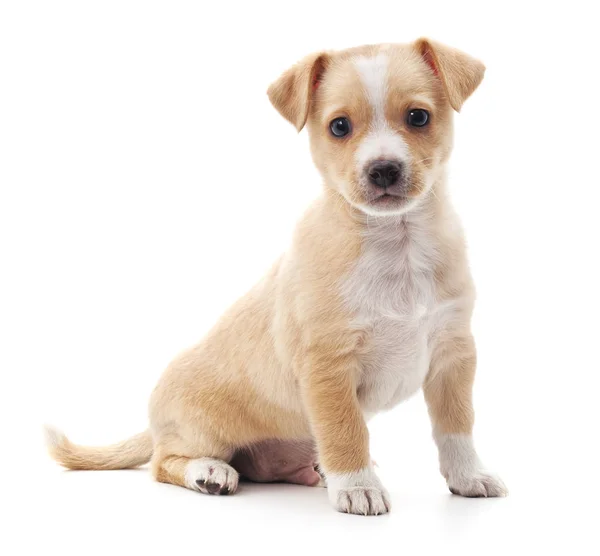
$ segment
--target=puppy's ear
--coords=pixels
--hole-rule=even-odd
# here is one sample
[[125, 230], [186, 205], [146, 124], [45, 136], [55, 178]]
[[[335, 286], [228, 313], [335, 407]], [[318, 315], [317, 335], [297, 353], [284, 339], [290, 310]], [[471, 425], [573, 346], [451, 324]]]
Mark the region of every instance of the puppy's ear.
[[268, 89], [267, 93], [270, 100], [279, 113], [296, 127], [298, 132], [302, 130], [307, 120], [313, 94], [318, 86], [326, 66], [327, 54], [320, 52], [306, 57], [282, 74]]
[[421, 37], [415, 43], [417, 50], [436, 75], [441, 79], [448, 99], [452, 107], [458, 112], [467, 98], [473, 93], [482, 80], [485, 72], [485, 66], [478, 60], [458, 50]]

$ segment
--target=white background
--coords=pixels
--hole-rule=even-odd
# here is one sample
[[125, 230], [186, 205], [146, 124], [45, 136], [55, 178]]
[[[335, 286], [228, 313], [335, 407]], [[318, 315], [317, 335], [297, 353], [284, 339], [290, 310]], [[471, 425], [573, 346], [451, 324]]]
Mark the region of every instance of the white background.
[[[0, 551], [4, 554], [192, 554], [196, 553], [325, 554], [541, 553], [553, 549], [574, 554], [597, 554], [598, 495], [599, 281], [598, 261], [600, 185], [597, 172], [599, 112], [597, 21], [588, 2], [498, 2], [273, 2], [37, 2], [17, 0], [0, 3], [0, 168], [1, 314], [0, 445], [2, 528]], [[43, 421], [61, 425], [76, 442], [99, 444], [120, 440], [145, 428], [147, 397], [168, 360], [203, 334], [231, 302], [249, 288], [286, 246], [295, 221], [320, 189], [320, 180], [310, 161], [305, 132], [300, 135], [269, 106], [265, 89], [286, 67], [310, 51], [377, 42], [406, 42], [425, 34], [482, 58], [488, 68], [484, 83], [456, 118], [456, 146], [451, 167], [451, 191], [467, 232], [478, 297], [474, 326], [479, 349], [479, 370], [475, 388], [476, 442], [484, 461], [504, 478], [512, 494], [505, 500], [471, 500], [450, 496], [437, 469], [437, 459], [421, 394], [372, 422], [372, 453], [394, 501], [391, 515], [371, 519], [337, 514], [328, 505], [325, 490], [281, 485], [247, 485], [234, 497], [209, 497], [152, 481], [147, 470], [115, 472], [64, 472], [46, 456], [39, 431]]]

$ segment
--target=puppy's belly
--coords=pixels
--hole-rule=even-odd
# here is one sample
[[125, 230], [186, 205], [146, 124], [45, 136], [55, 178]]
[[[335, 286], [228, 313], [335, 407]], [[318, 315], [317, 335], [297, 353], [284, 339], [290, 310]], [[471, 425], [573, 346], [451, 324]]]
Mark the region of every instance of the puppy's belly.
[[287, 482], [311, 486], [318, 484], [321, 478], [315, 467], [317, 463], [316, 448], [312, 439], [283, 440], [272, 439], [259, 442], [236, 452], [231, 464], [239, 473], [248, 479], [258, 482]]
[[368, 348], [361, 358], [363, 371], [358, 389], [358, 396], [362, 409], [368, 414], [374, 414], [380, 411], [389, 409], [416, 393], [422, 385], [429, 368], [430, 357], [426, 327], [417, 323], [411, 324], [394, 322], [386, 319], [374, 325], [373, 332]]

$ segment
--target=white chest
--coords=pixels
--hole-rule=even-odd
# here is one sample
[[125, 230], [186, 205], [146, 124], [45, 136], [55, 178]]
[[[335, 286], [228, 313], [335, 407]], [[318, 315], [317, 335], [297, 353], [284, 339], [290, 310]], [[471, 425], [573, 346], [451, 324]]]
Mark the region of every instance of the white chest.
[[434, 275], [435, 262], [439, 255], [435, 240], [427, 230], [416, 223], [404, 220], [391, 224], [379, 225], [365, 233], [361, 255], [343, 282], [343, 296], [354, 316], [352, 326], [364, 333], [365, 341], [360, 353], [362, 372], [358, 388], [358, 397], [365, 413], [372, 414], [391, 407], [415, 393], [421, 386], [429, 368], [432, 334], [443, 312], [451, 308], [437, 302]]

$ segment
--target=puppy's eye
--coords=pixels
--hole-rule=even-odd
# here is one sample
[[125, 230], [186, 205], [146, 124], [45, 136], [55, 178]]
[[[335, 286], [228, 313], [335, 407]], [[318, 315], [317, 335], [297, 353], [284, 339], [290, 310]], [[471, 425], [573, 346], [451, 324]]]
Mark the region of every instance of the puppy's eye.
[[340, 117], [333, 120], [330, 124], [330, 130], [332, 134], [336, 137], [340, 138], [345, 136], [349, 134], [351, 130], [351, 125], [349, 119], [344, 117]]
[[416, 127], [422, 127], [428, 124], [429, 120], [429, 112], [423, 109], [414, 109], [409, 111], [407, 119], [409, 125]]

